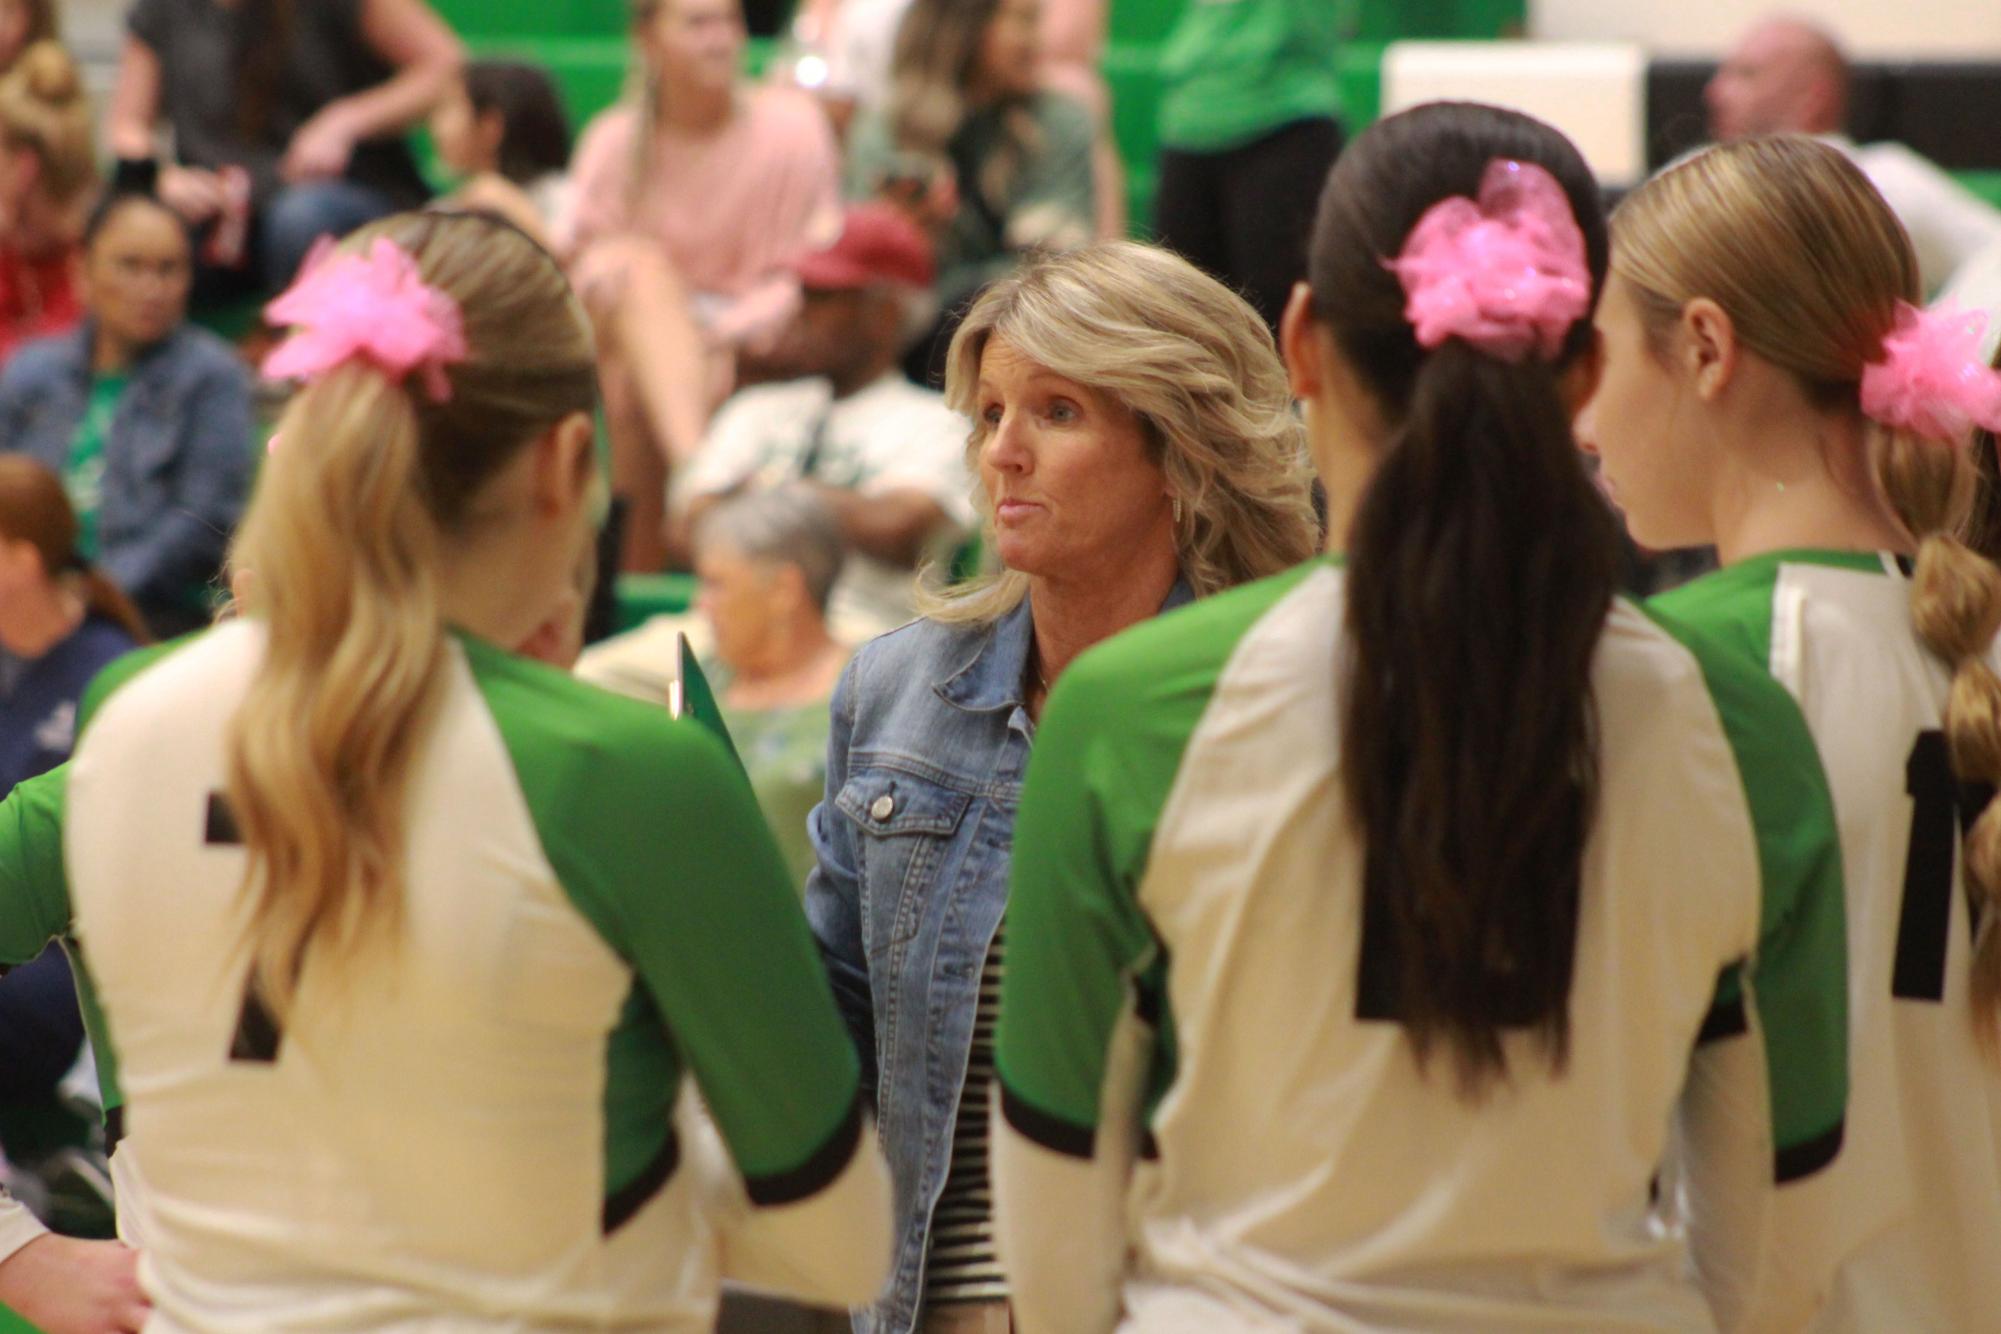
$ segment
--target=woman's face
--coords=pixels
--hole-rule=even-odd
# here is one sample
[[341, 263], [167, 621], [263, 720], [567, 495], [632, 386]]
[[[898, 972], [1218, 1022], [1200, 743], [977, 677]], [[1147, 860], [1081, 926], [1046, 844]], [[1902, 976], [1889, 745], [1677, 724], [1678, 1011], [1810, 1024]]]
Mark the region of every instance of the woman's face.
[[146, 346], [167, 336], [184, 318], [191, 279], [191, 264], [188, 238], [180, 221], [166, 209], [148, 204], [122, 207], [101, 229], [86, 252], [84, 266], [88, 308], [104, 334], [131, 346]]
[[982, 36], [978, 64], [980, 89], [992, 97], [1024, 96], [1035, 92], [1040, 83], [1040, 0], [1002, 0]]
[[779, 570], [770, 562], [753, 559], [723, 542], [710, 542], [696, 555], [695, 570], [700, 582], [697, 609], [708, 618], [713, 629], [718, 657], [735, 672], [757, 663], [773, 632], [784, 618]]
[[456, 81], [431, 116], [429, 127], [440, 161], [453, 174], [462, 178], [493, 170], [497, 167], [499, 143], [499, 119], [497, 114], [482, 118], [476, 112], [462, 80]]
[[1603, 374], [1596, 392], [1575, 421], [1579, 445], [1600, 459], [1599, 479], [1610, 500], [1621, 510], [1634, 541], [1658, 550], [1713, 542], [1713, 522], [1708, 501], [1712, 471], [1703, 418], [1689, 389], [1653, 348], [1634, 293], [1622, 276], [1609, 277], [1595, 317], [1604, 355]]
[[1006, 567], [1028, 575], [1062, 580], [1116, 578], [1146, 551], [1173, 551], [1172, 515], [1165, 473], [1153, 457], [1140, 418], [1113, 397], [1062, 376], [1026, 358], [1001, 336], [989, 340], [981, 356], [976, 403], [977, 468], [993, 514], [998, 553]]
[[655, 12], [639, 30], [639, 42], [650, 69], [664, 84], [684, 86], [696, 91], [717, 92], [729, 89], [738, 77], [746, 35], [740, 0], [661, 0]]

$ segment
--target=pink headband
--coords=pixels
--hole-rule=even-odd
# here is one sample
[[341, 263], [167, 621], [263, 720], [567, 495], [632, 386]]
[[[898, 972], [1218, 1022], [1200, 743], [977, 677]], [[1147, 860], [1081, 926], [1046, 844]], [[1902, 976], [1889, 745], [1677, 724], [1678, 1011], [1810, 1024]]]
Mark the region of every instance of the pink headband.
[[1866, 416], [1891, 429], [1944, 444], [1965, 444], [1975, 426], [2001, 432], [2001, 375], [1990, 368], [1980, 351], [1988, 317], [1983, 313], [1963, 311], [1947, 301], [1927, 311], [1900, 302], [1896, 325], [1883, 342], [1882, 358], [1866, 366], [1861, 381], [1861, 406]]
[[366, 360], [399, 381], [421, 370], [426, 393], [433, 402], [447, 402], [452, 392], [444, 370], [468, 356], [461, 311], [450, 296], [424, 283], [415, 259], [386, 237], [377, 237], [365, 254], [335, 254], [331, 241], [323, 241], [307, 259], [293, 285], [265, 308], [270, 323], [295, 330], [265, 359], [261, 369], [266, 378], [312, 380], [354, 359]]
[[1498, 158], [1485, 168], [1477, 200], [1455, 195], [1428, 208], [1405, 241], [1401, 254], [1386, 265], [1399, 276], [1407, 297], [1405, 312], [1420, 345], [1434, 349], [1450, 338], [1459, 337], [1492, 357], [1516, 363], [1532, 350], [1544, 361], [1555, 358], [1570, 327], [1590, 310], [1591, 287], [1584, 240], [1567, 196], [1549, 171], [1534, 164]]

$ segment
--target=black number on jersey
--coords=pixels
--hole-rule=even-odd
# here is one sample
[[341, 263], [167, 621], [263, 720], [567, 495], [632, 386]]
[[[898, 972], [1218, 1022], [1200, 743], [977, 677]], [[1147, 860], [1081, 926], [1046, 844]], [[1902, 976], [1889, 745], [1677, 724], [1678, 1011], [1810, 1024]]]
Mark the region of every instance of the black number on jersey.
[[[1892, 984], [1892, 997], [1937, 1003], [1943, 1000], [1957, 852], [1967, 830], [1985, 807], [1993, 791], [1988, 785], [1959, 783], [1952, 771], [1949, 746], [1943, 731], [1929, 730], [1919, 733], [1906, 765], [1906, 789], [1913, 803]], [[1978, 902], [1969, 906], [1973, 927], [1978, 930]]]
[[[247, 984], [229, 1055], [231, 1061], [255, 1063], [271, 1063], [276, 1061], [283, 1033], [253, 986]], [[242, 840], [236, 819], [222, 793], [210, 793], [206, 809], [204, 842], [211, 846], [241, 846]]]

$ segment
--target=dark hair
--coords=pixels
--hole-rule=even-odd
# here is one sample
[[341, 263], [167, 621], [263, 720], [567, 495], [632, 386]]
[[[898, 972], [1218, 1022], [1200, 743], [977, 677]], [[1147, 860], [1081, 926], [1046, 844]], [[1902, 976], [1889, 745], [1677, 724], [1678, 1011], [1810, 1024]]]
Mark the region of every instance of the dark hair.
[[557, 92], [546, 71], [537, 65], [511, 61], [484, 60], [471, 63], [464, 71], [464, 88], [476, 116], [499, 112], [503, 128], [499, 152], [499, 174], [523, 187], [549, 174], [562, 172], [568, 167], [572, 146], [570, 125]]
[[[1992, 562], [2001, 564], [2001, 439], [1991, 432], [1981, 430], [1976, 432], [1969, 447], [1977, 482], [1971, 509], [1967, 520], [1965, 540], [1968, 546]], [[1991, 363], [1995, 369], [2001, 370], [2001, 350], [1997, 352]]]
[[38, 550], [45, 572], [52, 580], [73, 575], [79, 583], [88, 613], [116, 624], [137, 644], [149, 643], [151, 636], [140, 614], [122, 591], [81, 557], [76, 548], [80, 527], [60, 479], [49, 467], [24, 454], [0, 454], [0, 538], [31, 543]]
[[1556, 358], [1509, 364], [1455, 338], [1430, 351], [1416, 343], [1399, 278], [1385, 266], [1429, 207], [1445, 198], [1476, 195], [1489, 162], [1506, 158], [1544, 166], [1564, 189], [1584, 235], [1594, 297], [1606, 275], [1608, 240], [1596, 183], [1574, 146], [1552, 127], [1515, 112], [1475, 104], [1432, 103], [1380, 121], [1349, 145], [1325, 184], [1308, 262], [1314, 310], [1389, 426], [1379, 462], [1349, 531], [1342, 774], [1346, 799], [1367, 842], [1364, 900], [1371, 954], [1360, 962], [1364, 1007], [1401, 1020], [1422, 1063], [1440, 1040], [1452, 1049], [1461, 1092], [1473, 1097], [1508, 1070], [1502, 1030], [1529, 1029], [1558, 1071], [1565, 1065], [1583, 847], [1595, 806], [1598, 771], [1589, 668], [1617, 580], [1617, 530], [1575, 447], [1558, 377], [1593, 345], [1589, 313], [1572, 325]]
[[81, 240], [82, 248], [87, 252], [115, 219], [132, 208], [145, 207], [158, 211], [170, 219], [185, 236], [189, 233], [186, 224], [178, 213], [151, 192], [113, 189], [106, 192], [93, 207], [86, 221]]

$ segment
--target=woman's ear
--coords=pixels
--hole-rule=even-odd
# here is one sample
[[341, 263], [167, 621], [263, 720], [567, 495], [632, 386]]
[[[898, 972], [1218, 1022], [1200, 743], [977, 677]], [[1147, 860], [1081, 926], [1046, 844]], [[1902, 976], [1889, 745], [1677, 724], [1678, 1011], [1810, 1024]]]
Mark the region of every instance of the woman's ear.
[[1318, 397], [1323, 391], [1322, 350], [1319, 343], [1321, 332], [1313, 313], [1311, 289], [1304, 281], [1294, 285], [1282, 314], [1279, 332], [1279, 348], [1287, 370], [1290, 388], [1294, 399], [1303, 401]]
[[588, 503], [592, 487], [596, 484], [595, 424], [591, 414], [579, 411], [569, 414], [547, 430], [535, 443], [536, 458], [534, 503], [538, 513], [547, 516], [564, 514]]
[[1683, 308], [1677, 331], [1677, 361], [1685, 371], [1698, 397], [1712, 403], [1728, 388], [1734, 376], [1740, 350], [1733, 323], [1727, 312], [1712, 299], [1704, 297], [1689, 301]]

